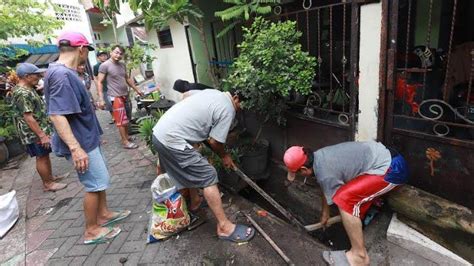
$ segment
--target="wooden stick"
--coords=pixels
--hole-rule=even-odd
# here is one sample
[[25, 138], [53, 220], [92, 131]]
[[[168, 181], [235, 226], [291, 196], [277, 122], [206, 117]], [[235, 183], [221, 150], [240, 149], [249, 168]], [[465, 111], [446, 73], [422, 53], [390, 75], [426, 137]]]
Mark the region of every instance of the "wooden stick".
[[235, 173], [248, 184], [255, 190], [283, 215], [293, 224], [297, 226], [298, 228], [303, 229], [305, 228], [303, 224], [298, 220], [288, 211], [277, 202], [269, 195], [244, 173], [237, 167], [234, 169]]
[[242, 212], [246, 217], [252, 224], [255, 228], [267, 241], [272, 247], [283, 259], [288, 265], [295, 265], [291, 261], [286, 255], [278, 246], [261, 227], [257, 224], [255, 220], [254, 220], [247, 214]]
[[[304, 226], [307, 231], [314, 231], [323, 228], [323, 227], [322, 223], [315, 223], [317, 224], [312, 224]], [[341, 222], [341, 216], [340, 215], [333, 217], [329, 218], [327, 223], [326, 226], [327, 227], [331, 226], [331, 225], [336, 223]]]

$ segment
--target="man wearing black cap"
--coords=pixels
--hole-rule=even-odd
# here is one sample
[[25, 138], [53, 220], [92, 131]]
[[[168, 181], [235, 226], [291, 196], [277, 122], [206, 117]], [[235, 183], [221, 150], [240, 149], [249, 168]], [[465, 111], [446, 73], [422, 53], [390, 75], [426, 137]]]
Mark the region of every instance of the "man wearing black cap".
[[14, 119], [15, 125], [22, 144], [25, 145], [28, 154], [32, 157], [36, 157], [36, 167], [43, 183], [44, 191], [56, 191], [66, 188], [66, 184], [55, 182], [59, 179], [64, 178], [65, 176], [54, 177], [52, 174], [51, 163], [49, 155], [51, 153], [50, 142], [50, 136], [53, 130], [51, 123], [47, 116], [44, 102], [35, 89], [35, 88], [46, 69], [40, 69], [34, 65], [29, 63], [22, 63], [17, 66], [16, 73], [19, 78], [19, 82], [13, 91], [12, 101], [15, 114]]

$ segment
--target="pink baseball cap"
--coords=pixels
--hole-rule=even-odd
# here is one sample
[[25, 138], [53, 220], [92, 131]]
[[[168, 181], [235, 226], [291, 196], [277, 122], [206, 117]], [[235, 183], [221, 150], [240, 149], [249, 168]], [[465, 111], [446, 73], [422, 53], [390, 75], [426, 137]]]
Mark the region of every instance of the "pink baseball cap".
[[304, 164], [308, 158], [308, 157], [304, 152], [303, 147], [299, 146], [293, 146], [287, 149], [284, 156], [283, 155], [283, 160], [285, 163], [286, 167], [288, 170], [288, 174], [287, 179], [292, 182], [293, 182], [294, 179], [295, 181], [296, 173]]
[[304, 152], [303, 147], [299, 146], [292, 146], [285, 152], [283, 160], [289, 172], [294, 173], [296, 172], [303, 166], [307, 159], [307, 155]]
[[87, 39], [82, 33], [76, 32], [63, 32], [57, 39], [57, 45], [60, 46], [80, 47], [81, 46], [87, 47], [88, 51], [93, 51], [94, 49], [91, 45]]

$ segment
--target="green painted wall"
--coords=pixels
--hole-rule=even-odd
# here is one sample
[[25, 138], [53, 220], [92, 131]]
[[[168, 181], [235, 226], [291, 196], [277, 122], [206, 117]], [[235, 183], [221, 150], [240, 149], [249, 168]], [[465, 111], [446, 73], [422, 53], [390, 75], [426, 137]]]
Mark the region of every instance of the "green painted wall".
[[[428, 31], [429, 15], [429, 8], [430, 0], [417, 0], [416, 13], [415, 42], [415, 46], [422, 45], [426, 45], [427, 35]], [[432, 19], [431, 33], [430, 42], [430, 47], [434, 48], [438, 48], [440, 26], [441, 16], [441, 0], [433, 0]]]
[[[208, 75], [209, 65], [208, 60], [205, 56], [204, 49], [204, 44], [201, 42], [199, 33], [190, 25], [190, 32], [191, 44], [193, 52], [193, 58], [196, 65], [196, 69], [198, 82], [208, 85], [213, 85]], [[221, 1], [204, 1], [202, 0], [197, 3], [199, 7], [204, 13], [204, 22], [206, 35], [209, 48], [209, 52], [212, 58], [214, 53], [213, 48], [211, 29], [210, 23], [219, 19], [214, 16], [214, 12], [222, 10], [226, 8], [226, 5]]]

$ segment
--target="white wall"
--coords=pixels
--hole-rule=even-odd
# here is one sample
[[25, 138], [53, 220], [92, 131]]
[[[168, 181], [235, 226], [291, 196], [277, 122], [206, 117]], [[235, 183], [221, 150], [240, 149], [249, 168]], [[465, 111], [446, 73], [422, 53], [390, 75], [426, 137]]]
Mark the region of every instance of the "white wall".
[[[172, 87], [176, 79], [183, 79], [192, 82], [194, 81], [191, 62], [187, 43], [185, 29], [183, 25], [171, 20], [170, 27], [174, 47], [170, 48], [157, 49], [154, 53], [154, 55], [157, 59], [153, 63], [153, 69], [155, 77], [155, 80], [160, 87], [161, 92], [165, 95], [166, 98], [176, 101], [180, 100], [180, 93], [173, 91]], [[153, 43], [159, 47], [156, 29], [148, 32], [148, 39], [149, 43]]]
[[[64, 21], [64, 26], [59, 30], [55, 31], [55, 34], [58, 35], [65, 31], [73, 31], [82, 33], [87, 38], [90, 43], [93, 43], [94, 41], [90, 24], [88, 16], [82, 4], [80, 4], [78, 0], [70, 1], [72, 0], [53, 0], [52, 3], [64, 4], [76, 6], [80, 8], [81, 16], [81, 21]], [[96, 63], [96, 59], [95, 52], [89, 52], [89, 59], [92, 65]]]
[[359, 81], [359, 110], [357, 130], [355, 138], [358, 141], [373, 140], [377, 139], [378, 110], [379, 90], [379, 74], [380, 60], [381, 38], [382, 16], [382, 6], [380, 2], [361, 6], [360, 13], [360, 51], [359, 68], [360, 72]]

